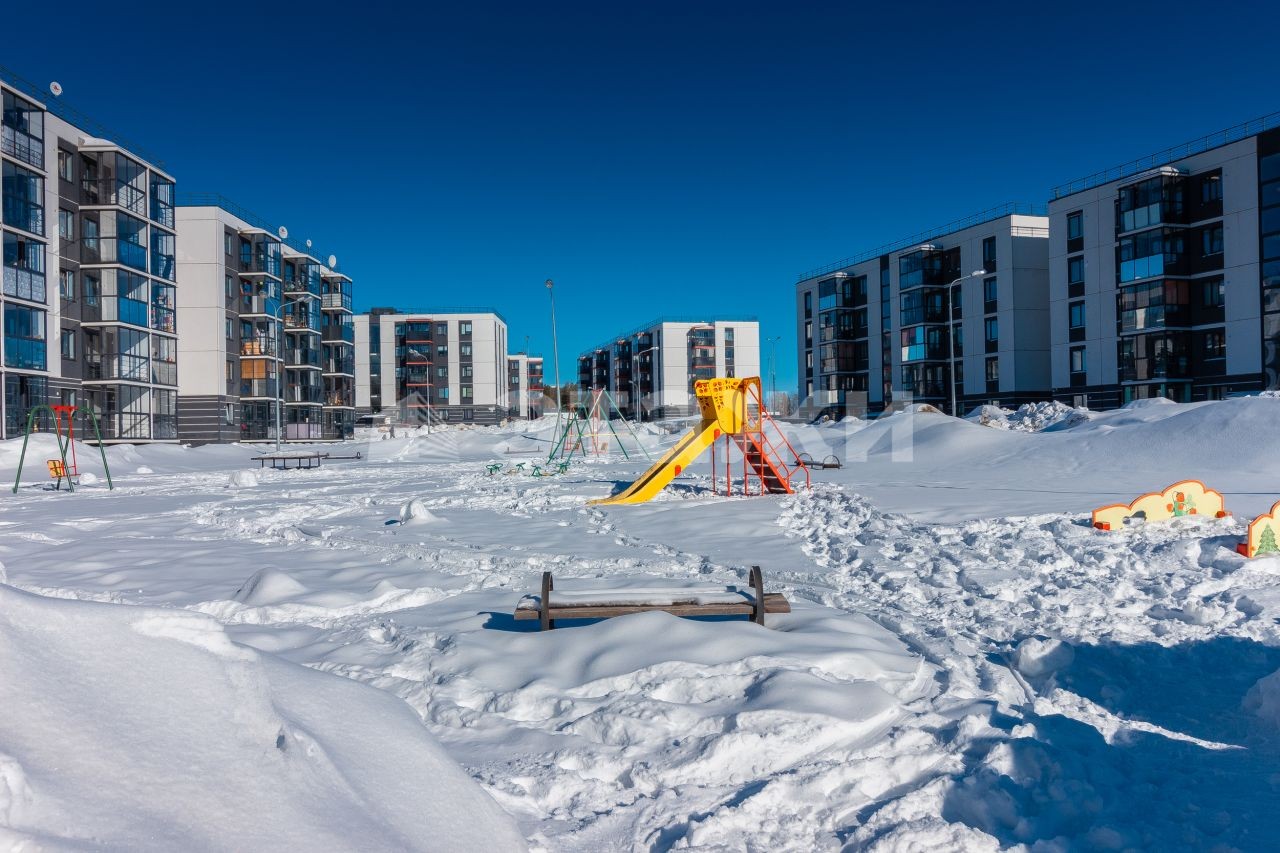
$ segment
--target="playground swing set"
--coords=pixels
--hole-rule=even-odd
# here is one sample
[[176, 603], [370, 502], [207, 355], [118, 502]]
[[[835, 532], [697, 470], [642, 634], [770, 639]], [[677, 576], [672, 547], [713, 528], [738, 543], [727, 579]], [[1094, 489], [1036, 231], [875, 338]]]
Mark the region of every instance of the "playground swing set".
[[35, 429], [37, 416], [43, 411], [52, 416], [59, 454], [59, 458], [46, 460], [49, 476], [55, 480], [55, 490], [61, 490], [62, 480], [66, 480], [69, 492], [74, 492], [76, 479], [80, 476], [75, 444], [75, 417], [78, 412], [82, 420], [88, 415], [88, 422], [92, 424], [109, 490], [114, 488], [97, 419], [92, 409], [83, 410], [71, 405], [43, 405], [32, 408], [29, 412], [12, 493], [16, 494], [19, 488], [30, 436]]
[[629, 422], [624, 418], [613, 397], [606, 389], [592, 391], [591, 405], [569, 412], [548, 456], [548, 465], [555, 462], [566, 463], [572, 460], [575, 454], [581, 458], [609, 456], [614, 446], [627, 461], [632, 457], [621, 434], [614, 427], [614, 420], [620, 420], [634, 445], [633, 452], [637, 450], [649, 461], [653, 461]]

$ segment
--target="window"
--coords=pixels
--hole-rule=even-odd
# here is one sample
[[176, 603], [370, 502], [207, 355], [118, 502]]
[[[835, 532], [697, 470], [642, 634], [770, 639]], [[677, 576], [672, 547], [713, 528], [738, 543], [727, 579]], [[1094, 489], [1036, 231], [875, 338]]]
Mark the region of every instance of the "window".
[[1225, 357], [1225, 334], [1223, 330], [1219, 329], [1204, 332], [1204, 359], [1219, 359]]
[[1083, 256], [1068, 257], [1068, 283], [1073, 284], [1082, 283], [1084, 280], [1084, 260]]
[[1224, 280], [1221, 276], [1216, 278], [1206, 279], [1201, 282], [1202, 298], [1202, 304], [1206, 307], [1222, 307], [1225, 301], [1224, 294]]
[[83, 301], [86, 306], [98, 306], [101, 293], [100, 279], [97, 275], [85, 272], [82, 279], [83, 291]]
[[71, 301], [75, 299], [75, 271], [71, 270], [60, 270], [59, 282], [60, 298], [66, 301]]
[[984, 280], [984, 301], [989, 302], [996, 302], [998, 290], [996, 278], [989, 278]]
[[1206, 176], [1201, 183], [1202, 202], [1207, 204], [1213, 202], [1218, 202], [1222, 200], [1222, 186], [1221, 175], [1214, 175]]
[[983, 239], [982, 250], [983, 266], [986, 272], [994, 272], [996, 269], [996, 238], [992, 236]]
[[1068, 214], [1066, 219], [1067, 227], [1067, 240], [1073, 240], [1083, 237], [1083, 215], [1082, 211], [1077, 211]]
[[63, 329], [61, 332], [61, 357], [65, 360], [74, 360], [76, 357], [76, 331], [73, 329]]
[[225, 336], [227, 340], [232, 340], [234, 336], [233, 331], [233, 322], [231, 318], [225, 318]]
[[1086, 352], [1085, 347], [1074, 347], [1069, 350], [1070, 362], [1070, 373], [1084, 373], [1086, 370]]
[[987, 318], [985, 321], [985, 340], [990, 343], [998, 341], [998, 322], [997, 318]]
[[3, 291], [5, 295], [44, 303], [46, 297], [44, 264], [45, 258], [45, 244], [5, 231], [3, 238]]
[[[223, 409], [223, 421], [224, 425], [232, 426], [237, 425], [234, 416], [234, 403], [225, 403]], [[228, 363], [228, 367], [230, 367], [230, 363]]]
[[462, 343], [460, 346], [460, 356], [463, 357], [468, 357], [468, 358], [472, 356], [472, 344], [468, 343]]
[[448, 375], [448, 368], [443, 366], [436, 368], [436, 376], [439, 378], [447, 379]]
[[813, 326], [812, 321], [806, 321], [804, 329], [806, 345], [812, 345], [813, 335]]
[[438, 323], [436, 326], [436, 333], [438, 337], [447, 337], [447, 323]]
[[812, 291], [806, 291], [803, 298], [804, 312], [804, 318], [811, 318], [812, 314], [812, 309], [813, 295]]
[[227, 231], [224, 235], [224, 255], [228, 256], [232, 256], [233, 252], [232, 235]]
[[35, 104], [6, 90], [2, 98], [3, 110], [0, 119], [0, 148], [7, 154], [42, 169], [44, 165], [43, 129], [45, 112]]
[[443, 356], [447, 356], [448, 352], [448, 346], [445, 344], [438, 344], [437, 347], [437, 355]]
[[472, 321], [461, 321], [459, 324], [459, 334], [462, 336], [470, 336], [472, 333]]
[[74, 221], [75, 215], [72, 211], [61, 209], [58, 212], [58, 229], [59, 237], [66, 240], [74, 240]]
[[3, 220], [8, 224], [35, 234], [44, 234], [44, 178], [37, 173], [20, 167], [5, 160], [2, 170]]
[[985, 362], [985, 378], [988, 383], [998, 382], [999, 378], [999, 362], [998, 358], [988, 358]]
[[[468, 364], [469, 365], [462, 365], [460, 373], [462, 378], [469, 378], [473, 376], [473, 366]], [[518, 384], [518, 375], [512, 377]]]
[[238, 291], [234, 279], [230, 274], [226, 274], [224, 278], [224, 295], [226, 300], [232, 300], [236, 298]]
[[1206, 228], [1202, 233], [1203, 243], [1203, 255], [1208, 256], [1219, 254], [1223, 252], [1223, 226], [1220, 224]]
[[71, 152], [59, 149], [58, 154], [58, 173], [60, 178], [65, 181], [74, 182], [74, 159]]
[[8, 303], [3, 307], [4, 329], [4, 364], [9, 367], [42, 370], [46, 369], [45, 311]]
[[1085, 302], [1083, 301], [1069, 303], [1069, 327], [1073, 329], [1085, 327]]
[[96, 253], [98, 249], [99, 224], [96, 220], [85, 218], [83, 224], [83, 237], [81, 242], [83, 247], [92, 252]]
[[469, 400], [473, 398], [473, 389], [471, 385], [462, 385], [460, 389], [462, 399]]

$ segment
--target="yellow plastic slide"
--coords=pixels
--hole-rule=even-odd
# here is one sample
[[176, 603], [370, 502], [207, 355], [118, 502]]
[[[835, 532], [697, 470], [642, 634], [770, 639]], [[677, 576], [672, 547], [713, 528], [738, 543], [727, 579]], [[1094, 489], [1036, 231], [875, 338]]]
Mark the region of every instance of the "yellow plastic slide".
[[690, 431], [670, 450], [638, 479], [622, 492], [607, 498], [592, 500], [589, 504], [628, 504], [645, 502], [651, 499], [666, 486], [713, 443], [720, 435], [718, 422], [712, 421]]
[[656, 495], [723, 434], [734, 435], [741, 431], [746, 415], [743, 386], [753, 385], [758, 388], [760, 381], [758, 377], [748, 378], [719, 378], [700, 380], [695, 383], [695, 392], [702, 417], [701, 424], [683, 437], [673, 448], [625, 490], [611, 497], [590, 501], [591, 504], [629, 504], [646, 502]]

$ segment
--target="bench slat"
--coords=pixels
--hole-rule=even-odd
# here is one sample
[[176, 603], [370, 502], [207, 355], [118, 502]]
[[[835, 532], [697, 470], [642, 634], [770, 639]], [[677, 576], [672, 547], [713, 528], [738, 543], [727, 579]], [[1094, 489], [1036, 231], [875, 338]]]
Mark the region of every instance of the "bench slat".
[[[755, 611], [752, 603], [732, 604], [624, 605], [558, 605], [553, 601], [548, 613], [551, 619], [581, 619], [608, 618], [635, 613], [651, 611], [661, 611], [680, 616], [750, 615]], [[781, 593], [765, 593], [764, 600], [766, 613], [791, 613], [790, 604]], [[513, 617], [518, 620], [529, 620], [540, 619], [542, 607], [534, 608], [518, 608]]]

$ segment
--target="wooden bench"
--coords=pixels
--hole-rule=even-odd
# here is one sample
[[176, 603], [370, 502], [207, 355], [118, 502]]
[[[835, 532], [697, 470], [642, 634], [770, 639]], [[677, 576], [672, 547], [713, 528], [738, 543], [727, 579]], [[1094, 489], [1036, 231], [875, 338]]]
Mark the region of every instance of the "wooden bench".
[[781, 593], [764, 593], [760, 566], [752, 566], [749, 576], [750, 590], [740, 590], [734, 587], [719, 589], [688, 589], [589, 591], [563, 593], [552, 602], [553, 580], [551, 572], [543, 572], [540, 596], [526, 595], [517, 604], [514, 614], [516, 620], [540, 620], [540, 630], [554, 629], [556, 620], [571, 619], [598, 619], [651, 611], [661, 611], [680, 616], [723, 616], [744, 615], [763, 626], [765, 613], [790, 613], [792, 608]]
[[294, 453], [266, 454], [259, 456], [251, 457], [251, 461], [260, 461], [260, 468], [264, 468], [269, 462], [274, 470], [288, 470], [291, 466], [297, 469], [308, 469], [320, 467], [324, 456], [318, 452], [306, 453], [296, 452]]

